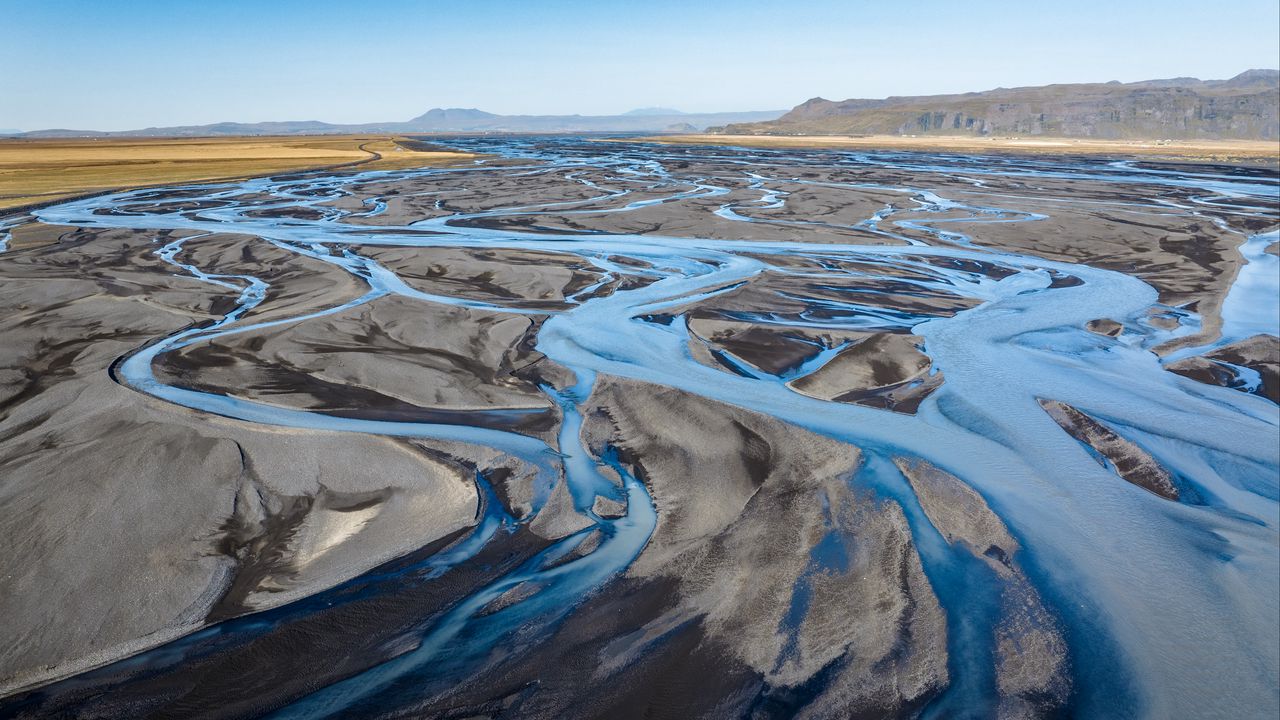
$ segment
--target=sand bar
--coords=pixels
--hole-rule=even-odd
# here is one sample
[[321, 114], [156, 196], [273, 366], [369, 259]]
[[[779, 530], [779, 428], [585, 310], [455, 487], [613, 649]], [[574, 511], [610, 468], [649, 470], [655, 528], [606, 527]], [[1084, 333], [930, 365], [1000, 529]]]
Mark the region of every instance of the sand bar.
[[1259, 161], [1280, 162], [1280, 142], [1263, 140], [1112, 140], [1077, 138], [1027, 137], [925, 136], [872, 135], [864, 136], [810, 135], [745, 135], [689, 134], [637, 138], [636, 141], [676, 144], [721, 145], [772, 148], [823, 148], [1017, 153], [1156, 156], [1198, 161]]

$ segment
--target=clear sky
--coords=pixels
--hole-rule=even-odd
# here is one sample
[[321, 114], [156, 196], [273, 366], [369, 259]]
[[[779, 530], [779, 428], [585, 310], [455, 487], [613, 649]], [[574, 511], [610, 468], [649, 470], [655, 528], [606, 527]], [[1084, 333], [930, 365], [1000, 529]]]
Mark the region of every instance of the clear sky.
[[359, 122], [406, 120], [433, 107], [472, 107], [509, 114], [612, 114], [650, 105], [697, 111], [784, 109], [816, 95], [833, 99], [969, 91], [1005, 86], [1189, 76], [1216, 80], [1252, 67], [1276, 67], [1280, 53], [1280, 0], [1208, 0], [1013, 2], [998, 0], [879, 2], [856, 0], [519, 0], [337, 2], [329, 0], [0, 0], [0, 129], [76, 128], [110, 130], [223, 121], [304, 120]]

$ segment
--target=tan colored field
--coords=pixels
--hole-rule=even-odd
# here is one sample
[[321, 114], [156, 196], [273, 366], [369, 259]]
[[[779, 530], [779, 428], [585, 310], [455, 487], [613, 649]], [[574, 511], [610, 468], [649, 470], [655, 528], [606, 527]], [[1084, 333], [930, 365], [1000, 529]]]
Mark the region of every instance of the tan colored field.
[[411, 141], [390, 136], [311, 136], [303, 137], [45, 139], [0, 141], [0, 208], [11, 208], [104, 190], [162, 184], [235, 178], [357, 163], [367, 169], [395, 169], [444, 164], [472, 158], [471, 154], [415, 149]]
[[1280, 162], [1280, 142], [1233, 140], [1141, 141], [1035, 137], [913, 136], [874, 135], [868, 136], [792, 136], [691, 134], [640, 138], [636, 141], [682, 144], [729, 145], [774, 148], [830, 148], [983, 152], [1017, 152], [1055, 154], [1101, 154], [1159, 156], [1202, 161], [1212, 160], [1225, 161], [1235, 160]]

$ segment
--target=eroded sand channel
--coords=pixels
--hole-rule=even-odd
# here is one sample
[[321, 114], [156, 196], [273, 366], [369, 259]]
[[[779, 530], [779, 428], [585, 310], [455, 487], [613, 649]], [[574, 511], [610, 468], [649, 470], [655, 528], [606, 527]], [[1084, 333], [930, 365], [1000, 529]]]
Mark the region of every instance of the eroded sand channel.
[[[562, 139], [479, 139], [458, 146], [502, 157], [470, 168], [312, 176], [125, 193], [41, 209], [0, 258], [5, 346], [0, 448], [7, 564], [5, 676], [8, 714], [266, 714], [294, 717], [511, 712], [532, 718], [638, 713], [679, 716], [1009, 713], [1018, 716], [1255, 712], [1276, 703], [1277, 330], [1220, 345], [1221, 307], [1242, 260], [1238, 248], [1277, 225], [1275, 174], [1092, 161], [607, 145]], [[23, 690], [149, 648], [155, 649], [36, 690]], [[1212, 667], [1185, 661], [1190, 646], [1219, 659]]]

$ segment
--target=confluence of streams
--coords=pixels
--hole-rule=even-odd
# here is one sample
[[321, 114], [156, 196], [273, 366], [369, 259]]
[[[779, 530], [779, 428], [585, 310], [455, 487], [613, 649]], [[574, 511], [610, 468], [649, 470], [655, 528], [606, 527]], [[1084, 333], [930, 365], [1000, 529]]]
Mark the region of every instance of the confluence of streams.
[[[983, 247], [981, 223], [1035, 223], [1055, 213], [1051, 202], [1039, 214], [967, 205], [924, 188], [883, 186], [920, 210], [939, 211], [938, 222], [893, 221], [898, 208], [887, 208], [861, 225], [893, 245], [731, 240], [482, 227], [476, 220], [556, 214], [616, 212], [729, 194], [716, 177], [675, 177], [660, 147], [542, 140], [457, 140], [465, 148], [504, 156], [506, 164], [281, 178], [185, 188], [181, 202], [213, 201], [215, 209], [167, 208], [156, 190], [123, 192], [35, 210], [40, 221], [83, 227], [243, 234], [340, 268], [366, 283], [367, 293], [342, 305], [263, 323], [243, 319], [268, 296], [264, 280], [181, 263], [182, 250], [203, 237], [188, 234], [155, 250], [178, 273], [193, 276], [236, 297], [235, 307], [218, 321], [155, 340], [116, 364], [118, 382], [169, 403], [246, 422], [305, 429], [456, 441], [494, 448], [539, 468], [533, 514], [517, 520], [506, 513], [480, 475], [481, 514], [468, 536], [415, 567], [434, 579], [476, 556], [495, 535], [530, 521], [562, 478], [593, 527], [564, 538], [502, 578], [464, 597], [425, 627], [414, 649], [277, 710], [274, 717], [337, 717], [414, 684], [442, 683], [467, 672], [518, 631], [549, 629], [586, 597], [626, 569], [645, 548], [658, 517], [648, 489], [614, 455], [593, 456], [579, 436], [580, 411], [601, 374], [653, 383], [764, 414], [861, 449], [864, 468], [849, 482], [903, 505], [916, 545], [951, 624], [992, 612], [947, 581], [958, 571], [891, 458], [919, 458], [963, 480], [983, 496], [1025, 548], [1032, 576], [1066, 627], [1079, 687], [1075, 710], [1085, 716], [1107, 716], [1108, 693], [1133, 693], [1151, 716], [1233, 714], [1222, 702], [1260, 714], [1275, 714], [1274, 671], [1280, 664], [1273, 636], [1280, 586], [1277, 558], [1277, 406], [1258, 396], [1192, 382], [1164, 370], [1153, 348], [1189, 331], [1149, 323], [1157, 291], [1128, 274]], [[166, 353], [226, 336], [336, 313], [387, 296], [508, 313], [536, 311], [420, 291], [359, 250], [371, 246], [494, 248], [550, 251], [578, 258], [603, 272], [646, 275], [650, 283], [600, 296], [585, 288], [544, 322], [535, 349], [575, 373], [575, 386], [543, 389], [564, 413], [556, 447], [522, 433], [455, 422], [407, 422], [344, 417], [174, 386], [155, 377], [152, 362]], [[902, 273], [904, 283], [976, 301], [973, 307], [942, 318], [824, 298], [812, 326], [831, 329], [910, 328], [945, 381], [912, 415], [818, 399], [795, 392], [786, 382], [816, 370], [841, 348], [830, 348], [782, 377], [741, 363], [736, 373], [696, 361], [682, 307], [725, 293], [762, 274], [810, 274], [821, 283], [824, 259]], [[368, 227], [343, 222], [353, 212], [324, 205], [357, 183], [436, 175], [462, 185], [477, 174], [535, 172], [588, 167], [668, 194], [631, 203], [628, 190], [599, 189], [597, 197], [442, 216], [401, 226]], [[1121, 163], [984, 162], [917, 155], [829, 153], [830, 161], [947, 175], [980, 185], [985, 175], [1069, 178], [1197, 189], [1207, 207], [1224, 198], [1273, 202], [1275, 183], [1203, 173], [1147, 171]], [[1197, 493], [1198, 503], [1168, 502], [1120, 481], [1111, 467], [1092, 458], [1043, 410], [1043, 398], [1081, 408], [1148, 452]], [[984, 705], [982, 664], [992, 649], [951, 634], [952, 686], [925, 713], [941, 717]], [[1257, 331], [1276, 333], [1273, 317], [1250, 321], [1232, 308], [1275, 301], [1274, 279], [1259, 278], [1246, 265], [1217, 346]], [[768, 151], [699, 150], [741, 168], [761, 197], [747, 209], [785, 207]], [[183, 639], [125, 662], [162, 664], [180, 662]], [[480, 611], [508, 590], [533, 579], [537, 591], [495, 612]], [[1097, 317], [1119, 320], [1129, 331], [1107, 339], [1084, 329]], [[320, 219], [265, 218], [248, 210], [319, 210]], [[722, 225], [754, 222], [740, 204], [715, 209]], [[591, 510], [598, 494], [626, 505], [620, 517], [601, 517]], [[1240, 240], [1258, 264], [1275, 234]], [[564, 561], [597, 528], [604, 538], [588, 552]], [[222, 623], [221, 633], [268, 621], [252, 616]], [[751, 323], [790, 326], [795, 322], [754, 314]], [[280, 611], [305, 614], [310, 597]], [[976, 263], [1000, 269], [998, 276], [973, 269]], [[872, 186], [849, 184], [850, 194]]]

